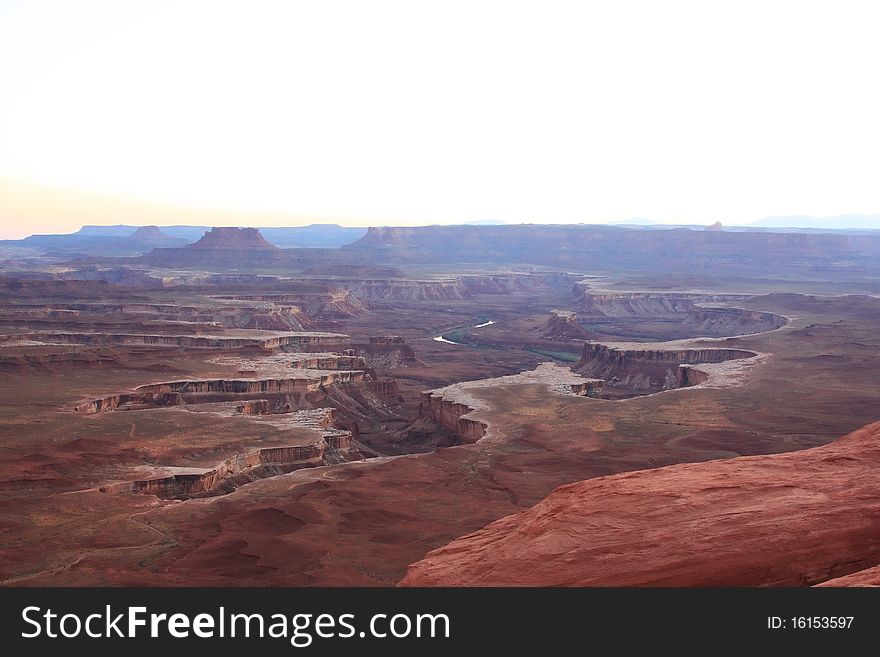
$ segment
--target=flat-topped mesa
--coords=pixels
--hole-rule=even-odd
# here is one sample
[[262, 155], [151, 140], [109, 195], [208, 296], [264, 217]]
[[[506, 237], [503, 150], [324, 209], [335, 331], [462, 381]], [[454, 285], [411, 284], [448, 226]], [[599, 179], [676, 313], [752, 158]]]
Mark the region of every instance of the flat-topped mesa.
[[79, 413], [91, 414], [114, 410], [130, 410], [195, 403], [203, 403], [236, 399], [244, 401], [249, 395], [254, 401], [267, 394], [274, 395], [299, 394], [320, 392], [338, 385], [353, 384], [363, 385], [373, 378], [364, 371], [340, 371], [321, 375], [284, 378], [246, 379], [214, 379], [173, 381], [140, 386], [130, 393], [121, 393], [81, 403], [73, 409]]
[[149, 241], [166, 241], [174, 238], [171, 238], [160, 230], [159, 226], [149, 225], [147, 226], [142, 226], [136, 229], [135, 232], [130, 235], [130, 239]]
[[715, 275], [765, 276], [777, 272], [800, 277], [825, 278], [830, 274], [863, 275], [878, 271], [877, 253], [880, 249], [880, 236], [855, 236], [840, 234], [771, 233], [762, 231], [710, 231], [685, 229], [661, 230], [621, 226], [521, 224], [501, 226], [471, 226], [371, 227], [362, 239], [342, 247], [343, 251], [386, 264], [411, 263], [425, 264], [434, 263], [523, 263], [575, 270], [586, 270], [600, 265], [604, 270], [638, 272], [711, 272]]
[[[281, 305], [293, 304], [301, 308], [304, 313], [311, 318], [326, 320], [345, 319], [359, 315], [367, 310], [367, 304], [350, 290], [346, 289], [323, 290], [297, 293], [277, 293], [219, 296], [218, 299], [257, 302], [263, 302]], [[318, 286], [324, 288], [328, 286]]]
[[220, 227], [215, 227], [208, 231], [195, 243], [188, 245], [183, 248], [198, 250], [207, 249], [230, 250], [262, 250], [278, 252], [281, 250], [277, 247], [266, 241], [258, 229], [254, 228]]
[[488, 404], [472, 391], [484, 388], [495, 388], [512, 385], [535, 384], [545, 387], [556, 394], [597, 397], [601, 391], [603, 383], [600, 379], [586, 378], [573, 373], [568, 369], [549, 362], [538, 365], [534, 370], [523, 371], [517, 374], [485, 379], [458, 382], [442, 388], [421, 392], [420, 418], [431, 421], [457, 435], [465, 442], [475, 442], [487, 435], [488, 424], [467, 416], [477, 411], [484, 411], [490, 408]]
[[351, 337], [336, 333], [308, 332], [284, 333], [257, 337], [206, 335], [166, 335], [120, 334], [76, 332], [37, 332], [0, 335], [0, 343], [26, 342], [56, 344], [111, 345], [122, 345], [193, 348], [198, 349], [240, 349], [244, 348], [277, 349], [296, 351], [326, 351], [329, 347], [343, 348], [348, 346]]
[[139, 322], [161, 322], [212, 325], [226, 328], [283, 331], [306, 331], [313, 326], [313, 321], [300, 306], [293, 304], [276, 304], [268, 302], [245, 302], [233, 303], [220, 301], [201, 305], [180, 305], [156, 303], [66, 303], [61, 307], [0, 305], [0, 320], [29, 320], [32, 328], [35, 320], [54, 320], [40, 323], [58, 330], [73, 330], [77, 327], [85, 327], [99, 319], [103, 332], [107, 332], [107, 323], [115, 321], [114, 326], [127, 325], [130, 331], [133, 318]]
[[549, 318], [542, 328], [542, 336], [549, 339], [565, 340], [570, 339], [585, 339], [589, 337], [589, 333], [579, 324], [576, 313], [571, 310], [552, 310]]
[[723, 363], [727, 361], [755, 358], [759, 354], [748, 350], [725, 348], [677, 348], [665, 346], [654, 348], [642, 348], [637, 344], [630, 344], [624, 347], [587, 342], [584, 346], [580, 361], [571, 368], [577, 374], [605, 379], [604, 392], [614, 397], [623, 397], [697, 385], [708, 381], [710, 375], [694, 366]]
[[196, 242], [179, 248], [156, 248], [139, 258], [138, 262], [156, 267], [189, 268], [193, 267], [225, 270], [234, 269], [247, 269], [288, 268], [296, 265], [296, 258], [291, 252], [280, 249], [266, 241], [256, 228], [230, 228], [222, 227], [212, 229]]

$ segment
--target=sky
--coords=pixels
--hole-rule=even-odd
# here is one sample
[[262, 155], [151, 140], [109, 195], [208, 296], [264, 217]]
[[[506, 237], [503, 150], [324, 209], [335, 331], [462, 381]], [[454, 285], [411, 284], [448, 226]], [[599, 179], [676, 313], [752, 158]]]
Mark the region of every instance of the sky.
[[747, 223], [768, 215], [880, 214], [880, 86], [876, 82], [880, 6], [877, 2], [739, 1], [590, 2], [445, 0], [434, 2], [151, 0], [4, 0], [0, 5], [0, 237], [75, 230], [86, 223], [286, 225], [333, 221], [349, 225], [410, 225], [475, 221], [606, 222], [642, 217], [665, 223]]

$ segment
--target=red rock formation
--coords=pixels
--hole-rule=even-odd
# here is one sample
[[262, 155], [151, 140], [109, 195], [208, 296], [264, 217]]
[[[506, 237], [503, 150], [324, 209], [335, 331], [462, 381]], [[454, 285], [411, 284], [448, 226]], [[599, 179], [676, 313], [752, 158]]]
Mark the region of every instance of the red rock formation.
[[295, 259], [293, 254], [278, 248], [268, 242], [263, 238], [258, 229], [252, 228], [221, 227], [211, 229], [197, 242], [178, 248], [157, 248], [138, 259], [140, 263], [162, 267], [214, 267], [224, 269], [235, 269], [244, 267], [255, 269], [291, 266]]
[[794, 586], [820, 583], [847, 584], [833, 579], [873, 568], [874, 572], [851, 576], [853, 582], [874, 581], [880, 560], [880, 482], [875, 475], [880, 464], [880, 423], [875, 423], [827, 445], [798, 452], [672, 466], [606, 476], [561, 487], [530, 509], [498, 520], [429, 554], [411, 566], [401, 584], [411, 586]]
[[140, 386], [131, 393], [122, 393], [82, 403], [74, 407], [77, 412], [89, 414], [112, 410], [126, 410], [130, 408], [146, 408], [183, 403], [218, 401], [249, 395], [304, 393], [322, 391], [337, 385], [354, 384], [364, 385], [369, 379], [365, 371], [339, 371], [327, 375], [314, 377], [254, 379], [213, 379], [173, 381]]
[[254, 228], [216, 227], [208, 231], [195, 243], [183, 247], [192, 250], [265, 250], [273, 253], [281, 250], [265, 240], [258, 229]]
[[600, 397], [604, 384], [604, 380], [588, 380], [581, 383], [573, 384], [569, 384], [572, 393], [579, 396], [586, 396], [596, 398]]
[[67, 303], [64, 308], [47, 308], [43, 306], [26, 306], [10, 305], [0, 306], [0, 320], [28, 320], [30, 328], [34, 326], [34, 320], [45, 319], [56, 320], [53, 325], [58, 329], [99, 323], [106, 332], [108, 316], [112, 316], [115, 321], [131, 330], [133, 320], [212, 324], [229, 328], [243, 328], [284, 331], [303, 331], [312, 326], [312, 321], [300, 306], [287, 304], [281, 305], [268, 302], [243, 302], [239, 304], [219, 303], [199, 306], [143, 303]]
[[584, 345], [580, 361], [571, 370], [586, 376], [600, 378], [606, 380], [606, 391], [613, 387], [627, 393], [640, 394], [693, 385], [707, 381], [708, 377], [691, 367], [682, 373], [682, 365], [708, 364], [756, 357], [757, 353], [744, 350], [724, 348], [692, 349], [657, 348], [620, 348], [589, 342]]
[[165, 335], [119, 334], [84, 332], [34, 332], [0, 335], [0, 342], [36, 342], [58, 344], [172, 346], [190, 348], [231, 349], [252, 348], [271, 349], [294, 348], [298, 351], [320, 351], [335, 347], [343, 348], [348, 346], [350, 338], [344, 334], [309, 332], [279, 334], [273, 337], [219, 336], [203, 335]]
[[777, 329], [787, 324], [787, 318], [771, 313], [726, 306], [708, 307], [704, 304], [734, 303], [749, 298], [742, 295], [714, 294], [673, 294], [650, 292], [591, 292], [585, 284], [576, 284], [573, 289], [574, 302], [582, 308], [584, 316], [595, 322], [606, 323], [606, 318], [618, 318], [629, 321], [654, 319], [677, 324], [676, 329], [679, 334], [672, 337], [695, 336], [719, 337], [759, 333]]
[[[266, 448], [228, 458], [216, 468], [200, 473], [185, 473], [107, 485], [100, 488], [101, 492], [113, 494], [132, 492], [154, 495], [160, 498], [183, 498], [219, 492], [229, 492], [240, 481], [245, 482], [260, 478], [265, 474], [277, 474], [299, 468], [321, 465], [328, 449], [347, 449], [351, 443], [351, 435], [333, 435], [333, 446], [323, 439], [312, 444], [283, 447]], [[274, 467], [283, 467], [279, 471]], [[265, 466], [265, 471], [259, 471]], [[225, 483], [227, 488], [221, 488]]]
[[475, 410], [464, 404], [447, 400], [442, 396], [428, 391], [422, 393], [419, 411], [419, 415], [436, 423], [461, 437], [464, 442], [476, 442], [484, 436], [487, 428], [486, 423], [464, 417]]
[[463, 287], [458, 279], [436, 280], [385, 279], [373, 280], [349, 279], [333, 279], [326, 282], [334, 282], [344, 287], [360, 298], [371, 301], [376, 300], [454, 300], [471, 298], [471, 293]]
[[576, 313], [572, 311], [562, 310], [553, 310], [542, 330], [542, 334], [544, 338], [553, 339], [588, 339], [589, 333], [578, 323]]
[[823, 587], [875, 587], [880, 586], [880, 566], [876, 566], [837, 578], [831, 579], [816, 585]]

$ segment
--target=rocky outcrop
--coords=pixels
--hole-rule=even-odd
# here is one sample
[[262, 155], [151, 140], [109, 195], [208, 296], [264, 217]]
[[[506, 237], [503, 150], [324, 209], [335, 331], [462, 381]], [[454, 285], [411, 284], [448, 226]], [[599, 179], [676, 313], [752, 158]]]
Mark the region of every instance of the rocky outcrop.
[[198, 349], [233, 349], [252, 348], [269, 349], [286, 349], [300, 351], [322, 351], [329, 347], [343, 348], [348, 346], [350, 338], [344, 334], [312, 332], [284, 333], [273, 336], [259, 337], [203, 335], [165, 335], [119, 334], [75, 332], [39, 332], [0, 335], [0, 344], [21, 342], [55, 344], [154, 346], [166, 347], [170, 346]]
[[850, 574], [828, 580], [816, 585], [820, 587], [876, 587], [880, 586], [880, 565], [872, 567]]
[[421, 364], [412, 348], [399, 336], [375, 336], [370, 338], [369, 343], [352, 345], [353, 351], [365, 360], [367, 367], [385, 370], [420, 366]]
[[487, 427], [485, 423], [465, 417], [476, 409], [461, 403], [448, 400], [434, 391], [422, 392], [419, 415], [434, 422], [461, 437], [462, 441], [472, 443], [478, 441], [485, 435]]
[[368, 388], [378, 396], [385, 399], [395, 399], [399, 397], [399, 388], [397, 380], [391, 377], [380, 377], [375, 380], [368, 382]]
[[642, 331], [641, 323], [653, 324], [646, 331], [657, 331], [656, 323], [662, 323], [669, 333], [668, 338], [689, 337], [721, 337], [761, 333], [777, 329], [787, 324], [787, 319], [777, 314], [734, 307], [725, 304], [740, 302], [751, 298], [743, 295], [645, 292], [599, 292], [589, 290], [589, 282], [574, 285], [575, 304], [579, 305], [587, 322], [598, 326], [609, 325], [616, 334], [627, 335], [627, 331], [637, 335]]
[[244, 483], [306, 467], [312, 467], [324, 464], [329, 452], [345, 450], [351, 447], [351, 434], [337, 431], [328, 442], [324, 437], [312, 444], [264, 448], [229, 458], [215, 468], [203, 472], [183, 473], [107, 485], [100, 488], [101, 492], [115, 494], [132, 492], [154, 495], [160, 498], [187, 498], [226, 493]]
[[681, 388], [694, 386], [703, 384], [709, 380], [709, 375], [708, 373], [693, 366], [683, 364], [678, 367], [676, 374], [677, 379], [676, 383], [676, 387]]
[[580, 361], [571, 369], [579, 374], [605, 379], [605, 392], [617, 396], [629, 396], [637, 394], [644, 394], [705, 383], [709, 378], [708, 374], [692, 366], [703, 364], [714, 364], [734, 360], [755, 358], [757, 353], [740, 349], [720, 348], [675, 348], [671, 347], [641, 348], [636, 343], [623, 347], [588, 342], [584, 346]]
[[151, 408], [178, 406], [184, 404], [183, 396], [178, 391], [167, 391], [161, 392], [146, 391], [142, 392], [127, 393], [112, 395], [81, 404], [75, 407], [76, 412], [88, 414], [119, 410], [141, 410]]
[[880, 562], [880, 482], [875, 475], [880, 464], [880, 423], [875, 423], [827, 445], [802, 451], [678, 465], [606, 476], [562, 486], [530, 509], [503, 518], [426, 555], [421, 561], [411, 565], [401, 584], [411, 586], [797, 586], [821, 583], [846, 584], [845, 576], [876, 582], [876, 568]]
[[259, 230], [255, 228], [215, 227], [208, 231], [197, 241], [184, 247], [189, 250], [213, 250], [232, 251], [251, 250], [280, 251], [277, 247], [265, 240]]
[[[0, 316], [4, 319], [54, 319], [62, 322], [74, 320], [81, 317], [87, 321], [92, 315], [105, 321], [108, 316], [119, 316], [118, 321], [145, 320], [155, 320], [169, 322], [211, 323], [230, 328], [256, 328], [266, 330], [303, 330], [312, 323], [300, 306], [289, 304], [280, 305], [268, 302], [248, 302], [232, 303], [219, 301], [202, 305], [146, 303], [65, 303], [63, 308], [25, 305], [0, 305]], [[256, 325], [270, 323], [275, 325]]]
[[474, 442], [488, 435], [488, 424], [468, 416], [478, 411], [486, 411], [490, 407], [473, 391], [485, 388], [495, 388], [514, 385], [533, 384], [541, 385], [552, 393], [581, 396], [598, 396], [603, 384], [601, 380], [583, 377], [573, 373], [569, 369], [547, 362], [539, 365], [533, 370], [525, 371], [512, 375], [456, 383], [445, 387], [422, 392], [419, 413], [421, 419], [435, 424], [460, 437], [463, 442]]
[[553, 310], [544, 326], [542, 328], [542, 337], [549, 339], [565, 340], [572, 339], [585, 339], [589, 337], [589, 333], [579, 324], [576, 313], [572, 311], [562, 310]]
[[623, 317], [680, 314], [692, 311], [698, 303], [718, 303], [743, 299], [743, 295], [704, 295], [658, 292], [616, 292], [590, 291], [589, 282], [575, 284], [573, 291], [574, 299], [585, 313], [592, 316]]
[[578, 396], [587, 396], [593, 398], [600, 398], [605, 382], [602, 380], [595, 379], [593, 380], [586, 380], [581, 383], [575, 383], [569, 384], [571, 393]]
[[179, 248], [156, 248], [138, 259], [140, 263], [158, 267], [212, 267], [226, 269], [248, 268], [259, 269], [289, 266], [293, 259], [291, 255], [266, 241], [256, 228], [218, 227], [206, 232], [203, 237], [196, 242]]
[[305, 393], [319, 391], [338, 385], [351, 384], [366, 384], [367, 374], [363, 371], [340, 371], [315, 377], [256, 379], [214, 379], [173, 381], [141, 386], [131, 393], [117, 394], [79, 404], [74, 408], [77, 412], [91, 414], [111, 410], [131, 410], [133, 404], [140, 408], [149, 408], [186, 403], [221, 401], [249, 395], [255, 400], [268, 393], [277, 394]]
[[549, 286], [563, 286], [570, 283], [575, 277], [564, 272], [526, 270], [524, 271], [506, 271], [494, 273], [465, 274], [458, 277], [461, 285], [472, 294], [508, 294], [519, 291], [540, 289]]

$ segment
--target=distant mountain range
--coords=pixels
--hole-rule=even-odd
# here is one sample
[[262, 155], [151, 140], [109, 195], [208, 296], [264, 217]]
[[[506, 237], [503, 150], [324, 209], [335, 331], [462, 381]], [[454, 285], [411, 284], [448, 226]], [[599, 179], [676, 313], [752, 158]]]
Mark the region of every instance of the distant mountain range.
[[[345, 227], [336, 224], [312, 224], [307, 226], [291, 227], [257, 227], [261, 234], [268, 242], [280, 248], [336, 248], [355, 241], [366, 234], [367, 228]], [[203, 226], [174, 225], [160, 228], [167, 236], [184, 239], [186, 243], [197, 242], [211, 228]], [[127, 225], [105, 226], [95, 226], [85, 225], [75, 235], [95, 236], [100, 235], [117, 236], [130, 234], [136, 227]]]
[[[89, 256], [124, 256], [145, 254], [156, 248], [174, 248], [199, 241], [211, 228], [203, 226], [140, 227], [128, 225], [100, 226], [85, 225], [76, 233], [49, 235], [35, 235], [19, 240], [1, 240], [0, 245], [8, 247], [22, 247], [35, 250], [49, 256], [66, 257]], [[262, 235], [270, 244], [280, 248], [336, 248], [355, 241], [366, 234], [366, 228], [350, 228], [332, 224], [313, 224], [308, 226], [259, 229]]]
[[139, 255], [157, 248], [172, 248], [186, 244], [187, 240], [177, 237], [170, 236], [155, 226], [132, 227], [110, 234], [80, 232], [69, 234], [45, 235], [35, 235], [19, 240], [3, 240], [0, 244], [9, 247], [22, 247], [35, 250], [49, 256], [66, 257], [73, 257], [85, 255], [101, 256], [126, 255]]
[[880, 215], [846, 214], [824, 217], [817, 217], [802, 215], [773, 216], [764, 218], [750, 224], [750, 226], [771, 227], [781, 228], [788, 227], [823, 229], [829, 230], [838, 229], [873, 230], [880, 230]]

